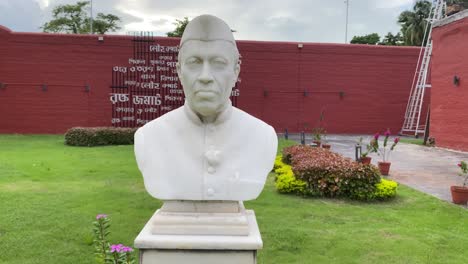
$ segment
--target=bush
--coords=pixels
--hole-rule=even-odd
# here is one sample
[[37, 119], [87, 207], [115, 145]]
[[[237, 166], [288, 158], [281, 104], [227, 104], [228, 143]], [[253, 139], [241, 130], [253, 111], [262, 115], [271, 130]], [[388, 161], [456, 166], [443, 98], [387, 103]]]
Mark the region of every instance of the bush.
[[376, 184], [380, 183], [380, 174], [377, 168], [372, 165], [365, 165], [357, 163], [348, 158], [345, 158], [339, 154], [320, 148], [314, 148], [306, 146], [293, 146], [285, 149], [283, 153], [283, 161], [288, 162], [291, 166], [296, 179], [301, 180], [306, 183], [308, 189], [307, 192], [313, 195], [327, 197], [348, 197], [352, 199], [365, 200], [369, 200], [374, 199], [374, 194], [376, 190]]
[[134, 134], [138, 128], [126, 128], [104, 127], [98, 127], [88, 128], [80, 127], [76, 127], [68, 130], [65, 135], [65, 144], [73, 146], [91, 146], [114, 145], [128, 145], [134, 143]]
[[374, 198], [379, 200], [383, 200], [395, 197], [396, 195], [398, 184], [397, 182], [391, 180], [387, 180], [382, 178], [380, 183], [376, 184], [376, 189], [374, 193]]
[[292, 170], [292, 167], [286, 164], [281, 161], [282, 157], [280, 154], [275, 161], [274, 170], [277, 175], [275, 185], [276, 189], [281, 193], [287, 193], [306, 194], [306, 182], [296, 179]]

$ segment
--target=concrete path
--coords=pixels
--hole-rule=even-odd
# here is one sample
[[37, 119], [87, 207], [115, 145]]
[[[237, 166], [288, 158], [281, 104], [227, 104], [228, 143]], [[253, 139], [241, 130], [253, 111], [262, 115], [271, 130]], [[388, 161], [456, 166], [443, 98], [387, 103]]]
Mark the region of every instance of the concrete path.
[[[389, 160], [392, 164], [391, 165], [389, 178], [418, 190], [429, 194], [443, 200], [451, 202], [450, 185], [462, 185], [463, 181], [462, 177], [458, 176], [459, 170], [457, 164], [462, 160], [468, 161], [468, 153], [449, 150], [412, 144], [399, 143], [391, 154]], [[358, 136], [336, 135], [328, 135], [327, 140], [332, 146], [332, 151], [337, 152], [347, 157], [354, 159], [355, 155], [355, 146], [361, 136], [363, 139], [363, 143], [366, 144], [373, 138], [369, 135]], [[372, 157], [372, 164], [376, 165], [382, 158], [374, 153], [368, 156]], [[300, 142], [300, 136], [296, 134], [289, 136], [290, 139]], [[312, 141], [311, 136], [305, 139], [308, 144]]]

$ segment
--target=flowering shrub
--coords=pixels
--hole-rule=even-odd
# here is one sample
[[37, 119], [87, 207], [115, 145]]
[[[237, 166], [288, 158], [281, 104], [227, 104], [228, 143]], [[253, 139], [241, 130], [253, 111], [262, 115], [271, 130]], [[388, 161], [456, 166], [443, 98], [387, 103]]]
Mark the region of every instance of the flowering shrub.
[[394, 181], [390, 180], [387, 180], [382, 178], [380, 182], [376, 185], [376, 189], [374, 193], [374, 198], [379, 200], [383, 200], [395, 197], [396, 195], [398, 183]]
[[282, 157], [280, 154], [275, 161], [275, 168], [274, 170], [277, 175], [275, 182], [275, 186], [277, 190], [281, 193], [287, 193], [306, 194], [306, 182], [296, 179], [292, 170], [291, 166], [286, 164], [281, 161]]
[[388, 145], [388, 140], [391, 134], [390, 130], [388, 128], [387, 130], [384, 134], [384, 141], [382, 147], [379, 146], [379, 140], [380, 134], [376, 133], [370, 143], [371, 148], [371, 152], [375, 152], [382, 156], [383, 162], [386, 162], [388, 159], [391, 151], [393, 151], [395, 147], [398, 143], [400, 139], [398, 137], [394, 139], [393, 144], [389, 147], [391, 148], [387, 149]]
[[366, 200], [374, 199], [373, 194], [376, 188], [376, 184], [380, 182], [380, 174], [378, 170], [375, 166], [362, 165], [333, 152], [319, 148], [313, 148], [306, 146], [293, 146], [284, 149], [283, 156], [283, 161], [289, 161], [296, 179], [306, 182], [307, 189], [307, 193], [317, 196], [332, 197], [348, 197], [353, 199]]
[[458, 174], [463, 177], [464, 177], [463, 187], [464, 185], [464, 188], [467, 184], [468, 178], [468, 165], [465, 161], [461, 161], [458, 165], [459, 168], [460, 166], [461, 172]]
[[96, 262], [100, 264], [135, 264], [134, 250], [130, 247], [127, 247], [122, 244], [112, 245], [108, 242], [107, 237], [110, 233], [110, 220], [106, 214], [98, 214], [96, 217], [96, 221], [93, 222], [93, 227], [95, 252]]

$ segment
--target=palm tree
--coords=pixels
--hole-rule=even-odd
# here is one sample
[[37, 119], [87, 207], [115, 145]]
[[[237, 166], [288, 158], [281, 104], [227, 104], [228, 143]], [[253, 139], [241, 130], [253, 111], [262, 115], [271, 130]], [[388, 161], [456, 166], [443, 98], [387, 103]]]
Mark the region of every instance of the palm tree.
[[404, 42], [405, 45], [416, 46], [420, 46], [422, 43], [424, 38], [424, 34], [427, 26], [429, 26], [428, 20], [432, 6], [431, 2], [424, 0], [422, 1], [417, 1], [414, 6], [412, 11], [405, 11], [401, 13], [398, 19], [398, 23], [400, 23]]

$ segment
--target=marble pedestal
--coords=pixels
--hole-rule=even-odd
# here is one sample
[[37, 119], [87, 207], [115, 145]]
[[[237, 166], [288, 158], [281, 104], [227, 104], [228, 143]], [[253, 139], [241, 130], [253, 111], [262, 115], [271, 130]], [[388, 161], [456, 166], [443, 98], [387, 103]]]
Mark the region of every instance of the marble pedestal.
[[156, 211], [135, 240], [135, 247], [140, 249], [140, 264], [177, 264], [181, 263], [200, 264], [255, 264], [257, 251], [263, 245], [254, 212], [244, 208], [242, 202], [192, 201], [166, 201], [161, 209]]

